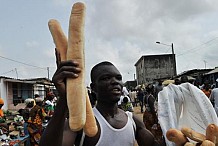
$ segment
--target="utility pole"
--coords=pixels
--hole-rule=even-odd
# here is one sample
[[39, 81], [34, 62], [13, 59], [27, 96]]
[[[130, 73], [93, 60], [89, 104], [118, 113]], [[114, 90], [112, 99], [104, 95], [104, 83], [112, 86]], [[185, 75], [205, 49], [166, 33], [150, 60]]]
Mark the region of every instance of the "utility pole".
[[47, 67], [48, 75], [48, 80], [49, 78], [49, 67]]
[[207, 63], [204, 59], [205, 68], [206, 70], [206, 63]]
[[176, 66], [176, 59], [174, 49], [174, 47], [173, 42], [171, 45], [159, 42], [155, 42], [158, 44], [161, 44], [166, 46], [170, 46], [172, 50], [173, 62], [173, 66], [174, 68], [173, 73], [174, 71], [173, 75], [177, 75]]
[[167, 46], [171, 46], [172, 52], [173, 55], [174, 53], [174, 49], [173, 42], [171, 45], [162, 43], [160, 42], [156, 42], [157, 44], [161, 44]]
[[16, 69], [15, 67], [15, 70], [17, 78], [18, 79], [17, 67]]
[[177, 75], [176, 64], [176, 57], [174, 51], [174, 46], [172, 42], [171, 46], [172, 48], [172, 52], [174, 63], [173, 62], [174, 70], [174, 75]]
[[174, 48], [173, 43], [171, 44], [172, 50], [172, 54], [174, 54]]

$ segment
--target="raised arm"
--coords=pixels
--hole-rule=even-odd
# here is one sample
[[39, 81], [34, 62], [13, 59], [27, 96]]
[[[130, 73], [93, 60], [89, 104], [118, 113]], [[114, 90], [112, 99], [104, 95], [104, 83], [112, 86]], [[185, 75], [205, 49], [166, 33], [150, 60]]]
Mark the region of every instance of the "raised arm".
[[[74, 61], [63, 61], [62, 63], [61, 61], [54, 75], [52, 80], [60, 96], [59, 100], [56, 107], [55, 111], [52, 117], [41, 138], [39, 146], [61, 146], [62, 144], [64, 127], [67, 115], [67, 109], [66, 90], [66, 78], [76, 78], [78, 77], [78, 73], [80, 73], [80, 68], [78, 68], [78, 63]], [[73, 145], [73, 140], [71, 140], [72, 144], [70, 145]], [[69, 137], [73, 139], [75, 138], [73, 137]], [[58, 57], [56, 57], [57, 59], [58, 61]], [[58, 56], [57, 53], [56, 56]]]

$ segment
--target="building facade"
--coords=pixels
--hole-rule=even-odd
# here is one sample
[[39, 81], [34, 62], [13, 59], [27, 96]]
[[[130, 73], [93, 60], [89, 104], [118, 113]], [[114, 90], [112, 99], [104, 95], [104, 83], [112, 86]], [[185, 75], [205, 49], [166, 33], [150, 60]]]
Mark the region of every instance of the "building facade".
[[16, 110], [22, 108], [25, 106], [24, 101], [25, 99], [30, 98], [34, 98], [34, 94], [39, 94], [43, 99], [46, 95], [47, 91], [54, 88], [54, 86], [52, 82], [49, 79], [45, 78], [25, 79], [15, 79], [7, 77], [4, 77], [0, 76], [0, 97], [3, 98], [4, 102], [3, 110]]
[[176, 69], [176, 65], [175, 54], [164, 54], [160, 55], [151, 55], [143, 56], [136, 62], [135, 66], [136, 68], [137, 84], [140, 85], [147, 83], [150, 83], [156, 80], [161, 79], [169, 79], [174, 77], [177, 73]]

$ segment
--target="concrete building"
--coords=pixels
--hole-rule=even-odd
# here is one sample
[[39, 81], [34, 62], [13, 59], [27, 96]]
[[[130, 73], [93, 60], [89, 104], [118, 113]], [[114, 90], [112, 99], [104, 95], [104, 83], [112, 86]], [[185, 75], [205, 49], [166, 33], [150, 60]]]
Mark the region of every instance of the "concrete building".
[[156, 80], [161, 79], [169, 79], [174, 77], [177, 73], [176, 69], [176, 65], [175, 54], [164, 54], [160, 55], [151, 55], [143, 56], [137, 61], [135, 65], [136, 69], [136, 73], [138, 85], [140, 84], [150, 83]]
[[47, 92], [49, 89], [53, 89], [54, 87], [53, 83], [49, 79], [45, 78], [25, 79], [17, 79], [6, 77], [0, 76], [0, 96], [4, 101], [5, 105], [4, 103], [3, 109], [6, 110], [17, 110], [24, 107], [25, 106], [24, 101], [25, 99], [29, 98], [33, 98], [35, 94], [39, 94], [39, 96], [43, 98], [45, 97]]

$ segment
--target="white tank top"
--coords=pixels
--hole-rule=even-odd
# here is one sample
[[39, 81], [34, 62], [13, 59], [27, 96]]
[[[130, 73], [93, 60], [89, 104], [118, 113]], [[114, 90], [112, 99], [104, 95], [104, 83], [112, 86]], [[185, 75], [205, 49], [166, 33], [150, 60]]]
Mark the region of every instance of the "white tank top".
[[96, 145], [97, 146], [130, 146], [134, 146], [135, 137], [134, 134], [134, 129], [133, 125], [134, 125], [133, 121], [131, 120], [129, 116], [128, 115], [128, 120], [126, 125], [122, 128], [120, 129], [116, 129], [111, 126], [105, 119], [98, 110], [94, 107], [93, 110], [94, 114], [98, 121], [101, 129], [101, 134], [99, 139]]

